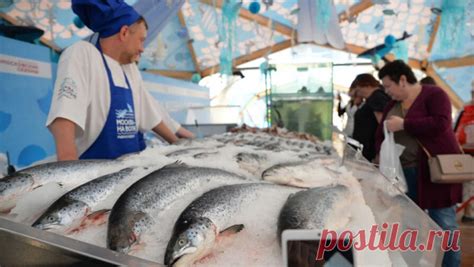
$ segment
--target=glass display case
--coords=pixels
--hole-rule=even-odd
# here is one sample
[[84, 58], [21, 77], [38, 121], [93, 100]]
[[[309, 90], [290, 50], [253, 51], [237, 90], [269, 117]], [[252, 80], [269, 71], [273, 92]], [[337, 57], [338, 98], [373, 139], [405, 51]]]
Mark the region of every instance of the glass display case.
[[429, 216], [401, 191], [397, 185], [398, 181], [392, 181], [382, 175], [375, 165], [369, 162], [364, 158], [359, 150], [353, 148], [353, 146], [345, 144], [341, 161], [342, 165], [346, 167], [360, 183], [363, 195], [367, 205], [371, 208], [374, 217], [379, 230], [386, 224], [389, 226], [398, 225], [398, 231], [395, 232], [393, 227], [390, 227], [388, 233], [395, 237], [387, 237], [387, 239], [391, 238], [390, 243], [397, 242], [405, 239], [408, 243], [415, 236], [416, 238], [415, 249], [409, 248], [406, 250], [399, 249], [393, 250], [387, 250], [391, 259], [393, 266], [440, 266], [443, 258], [443, 252], [441, 249], [441, 236], [429, 236], [436, 232], [441, 233], [442, 230]]
[[[362, 157], [361, 153], [346, 143], [340, 156], [323, 153], [318, 154], [318, 160], [310, 162], [311, 165], [321, 163], [321, 169], [328, 167], [329, 172], [318, 172], [319, 174], [328, 173], [339, 178], [334, 180], [344, 184], [344, 178], [353, 181], [351, 190], [358, 193], [358, 209], [343, 210], [343, 214], [351, 214], [352, 224], [343, 223], [344, 219], [336, 216], [331, 218], [340, 226], [339, 231], [363, 229], [369, 230], [373, 227], [378, 230], [377, 234], [383, 244], [394, 246], [396, 248], [385, 250], [381, 253], [370, 247], [359, 251], [360, 266], [374, 263], [374, 257], [381, 256], [386, 264], [378, 265], [407, 266], [440, 266], [443, 254], [441, 248], [442, 238], [438, 236], [429, 236], [434, 232], [441, 233], [441, 229], [431, 220], [429, 216], [407, 197], [397, 186], [396, 181], [391, 181], [380, 173], [377, 168]], [[45, 231], [41, 231], [25, 225], [0, 218], [0, 236], [5, 240], [0, 258], [0, 263], [10, 263], [16, 258], [25, 258], [25, 264], [32, 263], [26, 255], [36, 253], [35, 255], [50, 255], [47, 262], [45, 257], [36, 257], [37, 263], [51, 264], [65, 262], [98, 264], [151, 265], [160, 263], [155, 256], [160, 249], [150, 246], [154, 259], [143, 260], [112, 251], [103, 247], [103, 241], [93, 245]], [[228, 255], [238, 254], [249, 241], [256, 244], [261, 244], [261, 254], [253, 255], [255, 259], [270, 259], [271, 265], [279, 265], [280, 252], [276, 232], [272, 230], [259, 235], [257, 239], [250, 239], [253, 235], [239, 239], [243, 243], [236, 242], [235, 246], [228, 248]], [[196, 196], [188, 194], [179, 205], [167, 210], [172, 216], [155, 231], [160, 239], [160, 245], [166, 245], [169, 239], [168, 235], [177, 216]], [[220, 160], [203, 159], [209, 164], [218, 164], [233, 156], [242, 147], [233, 147], [232, 150], [220, 150], [226, 154], [208, 153], [211, 157], [215, 154]], [[256, 228], [266, 224], [253, 213], [248, 213], [253, 215], [248, 217], [255, 220]], [[98, 238], [106, 231], [106, 224], [96, 228]], [[273, 208], [265, 197], [262, 205], [270, 212]], [[417, 239], [411, 244], [404, 242], [407, 249], [401, 248], [400, 242], [404, 240], [410, 242], [413, 238]], [[280, 152], [284, 158], [290, 158], [291, 150]], [[302, 176], [318, 175], [306, 170]], [[266, 234], [272, 238], [264, 241], [260, 240]], [[351, 203], [350, 200], [338, 198], [337, 201]], [[326, 205], [327, 211], [339, 208]], [[255, 136], [248, 142], [258, 143]], [[276, 206], [276, 217], [282, 206]], [[267, 155], [274, 155], [278, 153], [270, 150]], [[233, 141], [243, 142], [243, 138], [238, 138]], [[229, 134], [223, 137], [231, 137], [238, 134]], [[252, 152], [257, 153], [257, 147], [253, 147]], [[149, 244], [155, 236], [150, 235]], [[282, 200], [283, 204], [287, 199], [287, 195]], [[194, 165], [199, 163], [193, 159]], [[220, 258], [222, 264], [226, 261]], [[261, 141], [263, 133], [259, 135]]]
[[271, 126], [276, 125], [280, 127], [284, 127], [292, 131], [311, 133], [322, 140], [329, 140], [331, 135], [333, 100], [332, 63], [320, 63], [318, 64], [286, 64], [276, 65], [276, 70], [271, 74], [270, 107], [271, 107], [270, 114]]

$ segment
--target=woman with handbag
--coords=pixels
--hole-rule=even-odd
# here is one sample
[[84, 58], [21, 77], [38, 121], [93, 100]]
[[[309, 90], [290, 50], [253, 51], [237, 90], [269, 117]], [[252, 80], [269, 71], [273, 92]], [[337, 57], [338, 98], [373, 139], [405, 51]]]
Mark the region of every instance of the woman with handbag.
[[376, 152], [374, 143], [375, 137], [375, 133], [381, 120], [384, 108], [390, 100], [390, 98], [384, 91], [379, 81], [375, 77], [368, 73], [363, 73], [358, 75], [357, 75], [351, 85], [355, 89], [355, 93], [359, 96], [364, 99], [364, 104], [354, 113], [354, 126], [352, 138], [356, 140], [363, 145], [362, 155], [371, 163], [376, 158]]
[[359, 108], [363, 105], [363, 100], [361, 96], [357, 95], [355, 88], [351, 86], [349, 90], [350, 101], [348, 102], [346, 106], [342, 107], [341, 104], [341, 97], [339, 93], [337, 96], [338, 103], [337, 108], [338, 116], [341, 117], [345, 114], [347, 114], [347, 121], [343, 131], [348, 137], [352, 137], [354, 129], [354, 120], [355, 114]]
[[[431, 181], [428, 163], [429, 154], [433, 156], [444, 154], [456, 154], [461, 152], [452, 129], [451, 104], [447, 94], [440, 88], [436, 86], [419, 84], [411, 68], [401, 60], [396, 60], [385, 65], [379, 72], [379, 76], [387, 93], [391, 96], [392, 100], [386, 107], [383, 113], [382, 121], [386, 120], [388, 130], [395, 133], [395, 141], [407, 147], [400, 158], [408, 186], [408, 195], [421, 208], [427, 210], [430, 217], [444, 230], [458, 230], [458, 225], [456, 221], [456, 204], [462, 201], [462, 184], [439, 184]], [[446, 251], [443, 260], [443, 266], [460, 266], [460, 251]], [[379, 127], [376, 134], [376, 148], [379, 152], [383, 137], [382, 127]]]
[[[471, 83], [471, 101], [465, 105], [463, 109], [460, 113], [456, 122], [454, 129], [457, 139], [465, 153], [474, 156], [474, 79]], [[463, 184], [463, 194], [464, 196], [463, 201], [467, 201], [467, 205], [464, 211], [464, 214], [462, 218], [462, 222], [467, 223], [474, 223], [474, 201], [469, 202], [472, 197], [474, 197], [474, 181], [470, 181]]]

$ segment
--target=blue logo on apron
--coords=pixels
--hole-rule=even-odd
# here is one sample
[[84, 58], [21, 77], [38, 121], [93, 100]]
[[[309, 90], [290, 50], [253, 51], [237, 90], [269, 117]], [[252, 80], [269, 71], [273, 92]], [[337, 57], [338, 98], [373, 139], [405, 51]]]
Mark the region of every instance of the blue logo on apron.
[[107, 119], [101, 132], [95, 141], [80, 157], [80, 159], [114, 159], [128, 153], [132, 153], [140, 151], [146, 147], [141, 134], [138, 130], [134, 109], [132, 91], [127, 76], [124, 74], [128, 88], [119, 87], [114, 84], [110, 70], [102, 53], [99, 43], [98, 42], [97, 47], [101, 53], [106, 70], [110, 86], [111, 101]]

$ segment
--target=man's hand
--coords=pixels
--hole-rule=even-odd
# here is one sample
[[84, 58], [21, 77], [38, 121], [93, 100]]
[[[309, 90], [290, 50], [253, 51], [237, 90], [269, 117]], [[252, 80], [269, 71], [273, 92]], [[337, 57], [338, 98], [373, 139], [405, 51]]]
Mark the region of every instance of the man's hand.
[[161, 121], [158, 125], [153, 128], [153, 131], [157, 134], [159, 135], [171, 144], [176, 143], [174, 142], [178, 141], [178, 137], [167, 127], [163, 121]]
[[181, 126], [176, 133], [177, 136], [181, 138], [191, 138], [189, 139], [195, 138], [195, 135], [190, 131]]
[[392, 115], [386, 120], [387, 126], [388, 131], [395, 132], [399, 131], [404, 129], [404, 119], [398, 116], [394, 116]]
[[49, 128], [54, 137], [56, 146], [57, 159], [58, 161], [71, 160], [78, 160], [77, 149], [75, 142], [75, 130], [76, 126], [75, 123], [67, 119], [61, 118], [56, 118], [49, 126]]

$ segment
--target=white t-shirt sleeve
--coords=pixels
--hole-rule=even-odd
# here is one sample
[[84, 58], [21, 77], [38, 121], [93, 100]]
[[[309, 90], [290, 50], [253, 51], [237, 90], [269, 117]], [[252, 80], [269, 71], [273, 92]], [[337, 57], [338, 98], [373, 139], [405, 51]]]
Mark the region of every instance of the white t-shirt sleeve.
[[175, 133], [177, 133], [180, 128], [181, 128], [181, 124], [179, 123], [169, 116], [169, 113], [165, 113], [168, 115], [169, 121], [167, 124], [170, 129]]
[[138, 70], [135, 64], [128, 64], [131, 68], [131, 73], [134, 79], [138, 79], [138, 88], [134, 89], [134, 96], [135, 110], [138, 123], [138, 127], [141, 132], [149, 131], [159, 124], [162, 120], [162, 116], [159, 110], [156, 105], [156, 101], [150, 93], [145, 89], [143, 81], [141, 75]]
[[172, 118], [162, 104], [155, 100], [157, 107], [161, 113], [162, 117], [163, 120], [167, 127], [174, 133], [175, 133], [178, 131], [181, 126], [181, 125]]
[[83, 45], [74, 45], [64, 51], [60, 58], [51, 105], [46, 124], [47, 127], [57, 118], [63, 118], [73, 121], [83, 132], [86, 124], [87, 109], [90, 101], [90, 88], [89, 83], [90, 71], [90, 67], [87, 61], [89, 57], [88, 53]]

